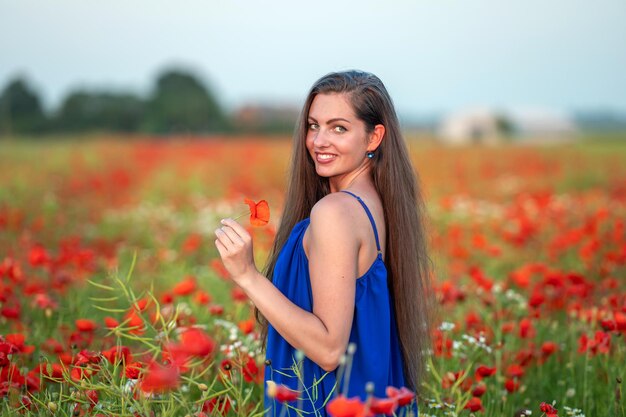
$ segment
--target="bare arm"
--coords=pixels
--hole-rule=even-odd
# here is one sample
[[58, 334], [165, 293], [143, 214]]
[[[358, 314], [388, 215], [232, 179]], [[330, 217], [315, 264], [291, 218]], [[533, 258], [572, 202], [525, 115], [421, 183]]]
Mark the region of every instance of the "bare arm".
[[358, 241], [354, 233], [353, 220], [349, 211], [339, 196], [331, 195], [320, 201], [313, 209], [309, 229], [309, 267], [313, 297], [313, 311], [309, 312], [299, 307], [282, 294], [272, 283], [259, 273], [254, 264], [251, 238], [245, 229], [232, 219], [223, 220], [224, 227], [216, 231], [216, 245], [226, 268], [235, 282], [240, 286], [269, 322], [292, 346], [303, 351], [305, 355], [327, 371], [333, 370], [337, 367], [340, 357], [345, 351], [348, 343], [353, 316], [357, 271]]

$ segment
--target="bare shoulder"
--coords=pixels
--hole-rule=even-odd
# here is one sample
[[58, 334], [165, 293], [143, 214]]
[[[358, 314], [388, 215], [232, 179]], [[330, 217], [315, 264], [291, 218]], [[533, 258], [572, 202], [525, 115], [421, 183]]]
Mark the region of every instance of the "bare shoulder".
[[311, 211], [310, 218], [310, 224], [305, 233], [303, 240], [303, 244], [305, 252], [309, 257], [311, 244], [314, 243], [317, 247], [329, 245], [336, 248], [343, 246], [344, 248], [355, 247], [359, 245], [355, 224], [354, 211], [354, 198], [344, 193], [339, 192], [332, 193], [324, 197], [315, 204]]
[[352, 201], [350, 201], [350, 196], [345, 193], [331, 193], [326, 196], [316, 203], [311, 210], [311, 220], [320, 220], [326, 217], [339, 218], [346, 216], [350, 213], [352, 206]]
[[312, 208], [310, 217], [311, 225], [324, 227], [324, 225], [346, 226], [351, 227], [355, 221], [354, 214], [354, 204], [358, 202], [351, 196], [342, 192], [336, 192], [327, 195], [318, 201]]

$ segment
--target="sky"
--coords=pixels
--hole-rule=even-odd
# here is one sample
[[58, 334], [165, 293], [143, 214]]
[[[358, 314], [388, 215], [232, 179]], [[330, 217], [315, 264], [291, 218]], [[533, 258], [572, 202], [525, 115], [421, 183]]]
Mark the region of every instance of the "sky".
[[385, 0], [320, 0], [305, 2], [290, 0], [182, 0], [177, 2], [158, 0], [54, 0], [0, 0], [0, 89], [18, 74], [23, 74], [39, 92], [47, 109], [54, 109], [71, 89], [82, 87], [149, 94], [157, 75], [166, 68], [181, 67], [193, 70], [216, 93], [223, 106], [230, 110], [250, 102], [300, 105], [313, 82], [330, 71], [359, 69], [375, 73], [385, 84], [400, 114], [425, 115], [474, 107], [548, 109], [566, 112], [606, 110], [626, 113], [626, 0]]

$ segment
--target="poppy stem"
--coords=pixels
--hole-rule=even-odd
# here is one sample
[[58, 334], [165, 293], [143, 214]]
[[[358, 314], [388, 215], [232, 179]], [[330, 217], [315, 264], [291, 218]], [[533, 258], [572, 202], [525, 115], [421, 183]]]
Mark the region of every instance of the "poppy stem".
[[249, 213], [247, 212], [244, 211], [244, 212], [235, 217], [231, 218], [234, 220], [236, 220], [242, 217], [247, 214]]

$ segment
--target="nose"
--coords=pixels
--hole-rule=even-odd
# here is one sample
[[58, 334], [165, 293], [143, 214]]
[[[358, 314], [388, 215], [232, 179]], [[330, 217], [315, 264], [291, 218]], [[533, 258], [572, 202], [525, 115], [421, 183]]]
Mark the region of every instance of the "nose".
[[329, 144], [328, 137], [326, 131], [321, 128], [314, 133], [313, 142], [316, 148], [317, 147], [327, 147]]

